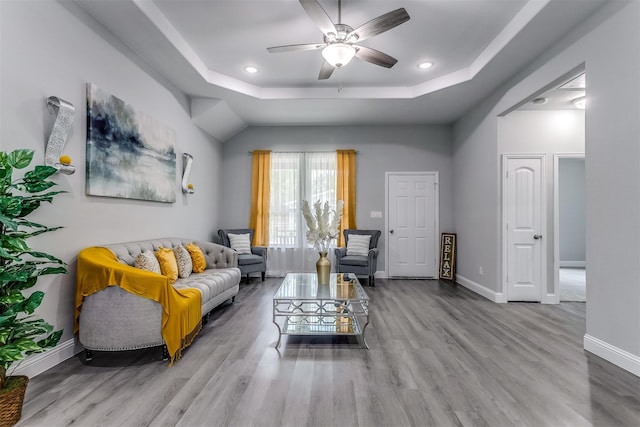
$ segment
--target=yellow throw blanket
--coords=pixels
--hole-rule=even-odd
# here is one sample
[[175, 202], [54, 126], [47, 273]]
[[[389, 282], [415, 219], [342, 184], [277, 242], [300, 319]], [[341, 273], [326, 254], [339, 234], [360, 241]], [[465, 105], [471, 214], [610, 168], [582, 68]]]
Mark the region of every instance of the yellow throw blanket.
[[131, 293], [158, 302], [163, 307], [161, 332], [170, 356], [170, 366], [176, 360], [180, 358], [183, 350], [190, 345], [201, 329], [201, 295], [199, 290], [192, 288], [178, 290], [173, 287], [167, 277], [151, 272], [141, 270], [119, 262], [112, 251], [103, 247], [93, 247], [82, 250], [78, 257], [75, 305], [75, 334], [79, 328], [79, 318], [83, 298], [110, 286], [118, 286]]

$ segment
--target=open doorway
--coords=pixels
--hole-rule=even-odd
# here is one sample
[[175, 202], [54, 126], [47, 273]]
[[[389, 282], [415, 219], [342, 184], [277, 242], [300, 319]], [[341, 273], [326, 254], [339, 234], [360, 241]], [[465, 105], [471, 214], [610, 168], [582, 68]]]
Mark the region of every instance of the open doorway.
[[558, 302], [586, 302], [586, 268], [585, 245], [585, 161], [584, 154], [556, 154], [554, 158], [555, 195], [554, 206], [555, 227], [554, 236], [555, 246], [554, 251], [556, 263], [555, 274], [555, 286]]
[[[574, 295], [560, 295], [560, 231], [558, 205], [560, 201], [558, 183], [561, 156], [569, 161], [575, 157], [582, 166], [582, 217], [584, 217], [584, 202], [585, 100], [586, 91], [584, 66], [580, 66], [501, 114], [498, 119], [498, 149], [501, 156], [525, 155], [529, 156], [542, 155], [549, 159], [553, 158], [554, 162], [547, 161], [542, 171], [548, 186], [544, 199], [548, 208], [542, 215], [549, 220], [531, 237], [538, 240], [531, 245], [541, 244], [547, 255], [540, 264], [540, 296], [534, 300], [544, 303], [557, 303], [561, 301], [583, 301], [586, 295], [585, 288], [586, 279], [584, 255], [566, 255], [562, 261], [563, 290], [568, 291], [573, 284], [577, 289]], [[503, 185], [502, 201], [503, 207], [502, 235], [503, 245], [502, 268], [502, 282], [507, 301], [520, 300], [509, 295], [509, 279], [514, 280], [510, 271], [511, 263], [519, 263], [522, 257], [509, 257], [507, 252], [509, 231], [514, 225], [509, 223], [506, 214], [510, 201]], [[503, 184], [507, 181], [508, 172], [504, 169], [502, 175]], [[572, 190], [565, 190], [565, 195], [571, 196]], [[584, 239], [581, 244], [584, 254]], [[519, 281], [523, 275], [516, 275]], [[570, 225], [563, 228], [569, 231]], [[565, 237], [566, 243], [571, 241]], [[517, 194], [523, 193], [518, 189]]]

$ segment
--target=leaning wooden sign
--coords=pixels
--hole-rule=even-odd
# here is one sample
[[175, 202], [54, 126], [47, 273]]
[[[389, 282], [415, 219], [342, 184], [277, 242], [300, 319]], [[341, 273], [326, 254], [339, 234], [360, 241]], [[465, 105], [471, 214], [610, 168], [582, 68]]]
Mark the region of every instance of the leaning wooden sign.
[[442, 279], [447, 279], [455, 282], [456, 254], [456, 233], [442, 233], [441, 238], [440, 272], [439, 277]]

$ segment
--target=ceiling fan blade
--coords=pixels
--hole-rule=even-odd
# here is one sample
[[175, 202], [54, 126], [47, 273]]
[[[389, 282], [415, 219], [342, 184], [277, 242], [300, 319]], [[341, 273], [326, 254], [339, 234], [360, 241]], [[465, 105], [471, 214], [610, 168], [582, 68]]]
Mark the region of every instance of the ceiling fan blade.
[[325, 34], [333, 33], [337, 34], [334, 24], [325, 11], [316, 0], [299, 0], [300, 3], [305, 10], [307, 14], [317, 27]]
[[330, 65], [327, 61], [323, 61], [320, 72], [318, 78], [318, 80], [325, 80], [329, 78], [332, 74], [335, 69], [334, 67]]
[[362, 46], [357, 46], [356, 48], [357, 50], [355, 56], [358, 58], [371, 63], [377, 65], [388, 68], [390, 68], [397, 63], [397, 59], [394, 58], [384, 53], [374, 49]]
[[271, 53], [291, 52], [300, 51], [317, 50], [322, 48], [327, 45], [323, 43], [311, 43], [309, 44], [303, 44], [287, 45], [267, 48], [268, 52]]
[[357, 28], [348, 34], [346, 39], [349, 40], [350, 37], [356, 35], [357, 39], [352, 40], [352, 42], [358, 41], [362, 41], [387, 31], [409, 20], [410, 17], [404, 8], [399, 8], [399, 9], [389, 12], [370, 21]]

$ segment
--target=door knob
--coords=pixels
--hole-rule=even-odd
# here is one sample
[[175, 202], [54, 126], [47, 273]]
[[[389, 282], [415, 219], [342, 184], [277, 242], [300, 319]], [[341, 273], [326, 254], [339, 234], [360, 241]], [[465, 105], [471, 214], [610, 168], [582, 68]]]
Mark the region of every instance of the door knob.
[[543, 238], [542, 237], [542, 235], [537, 234], [532, 237], [536, 240]]
[[394, 232], [393, 228], [391, 231], [390, 229], [390, 234], [393, 234]]

